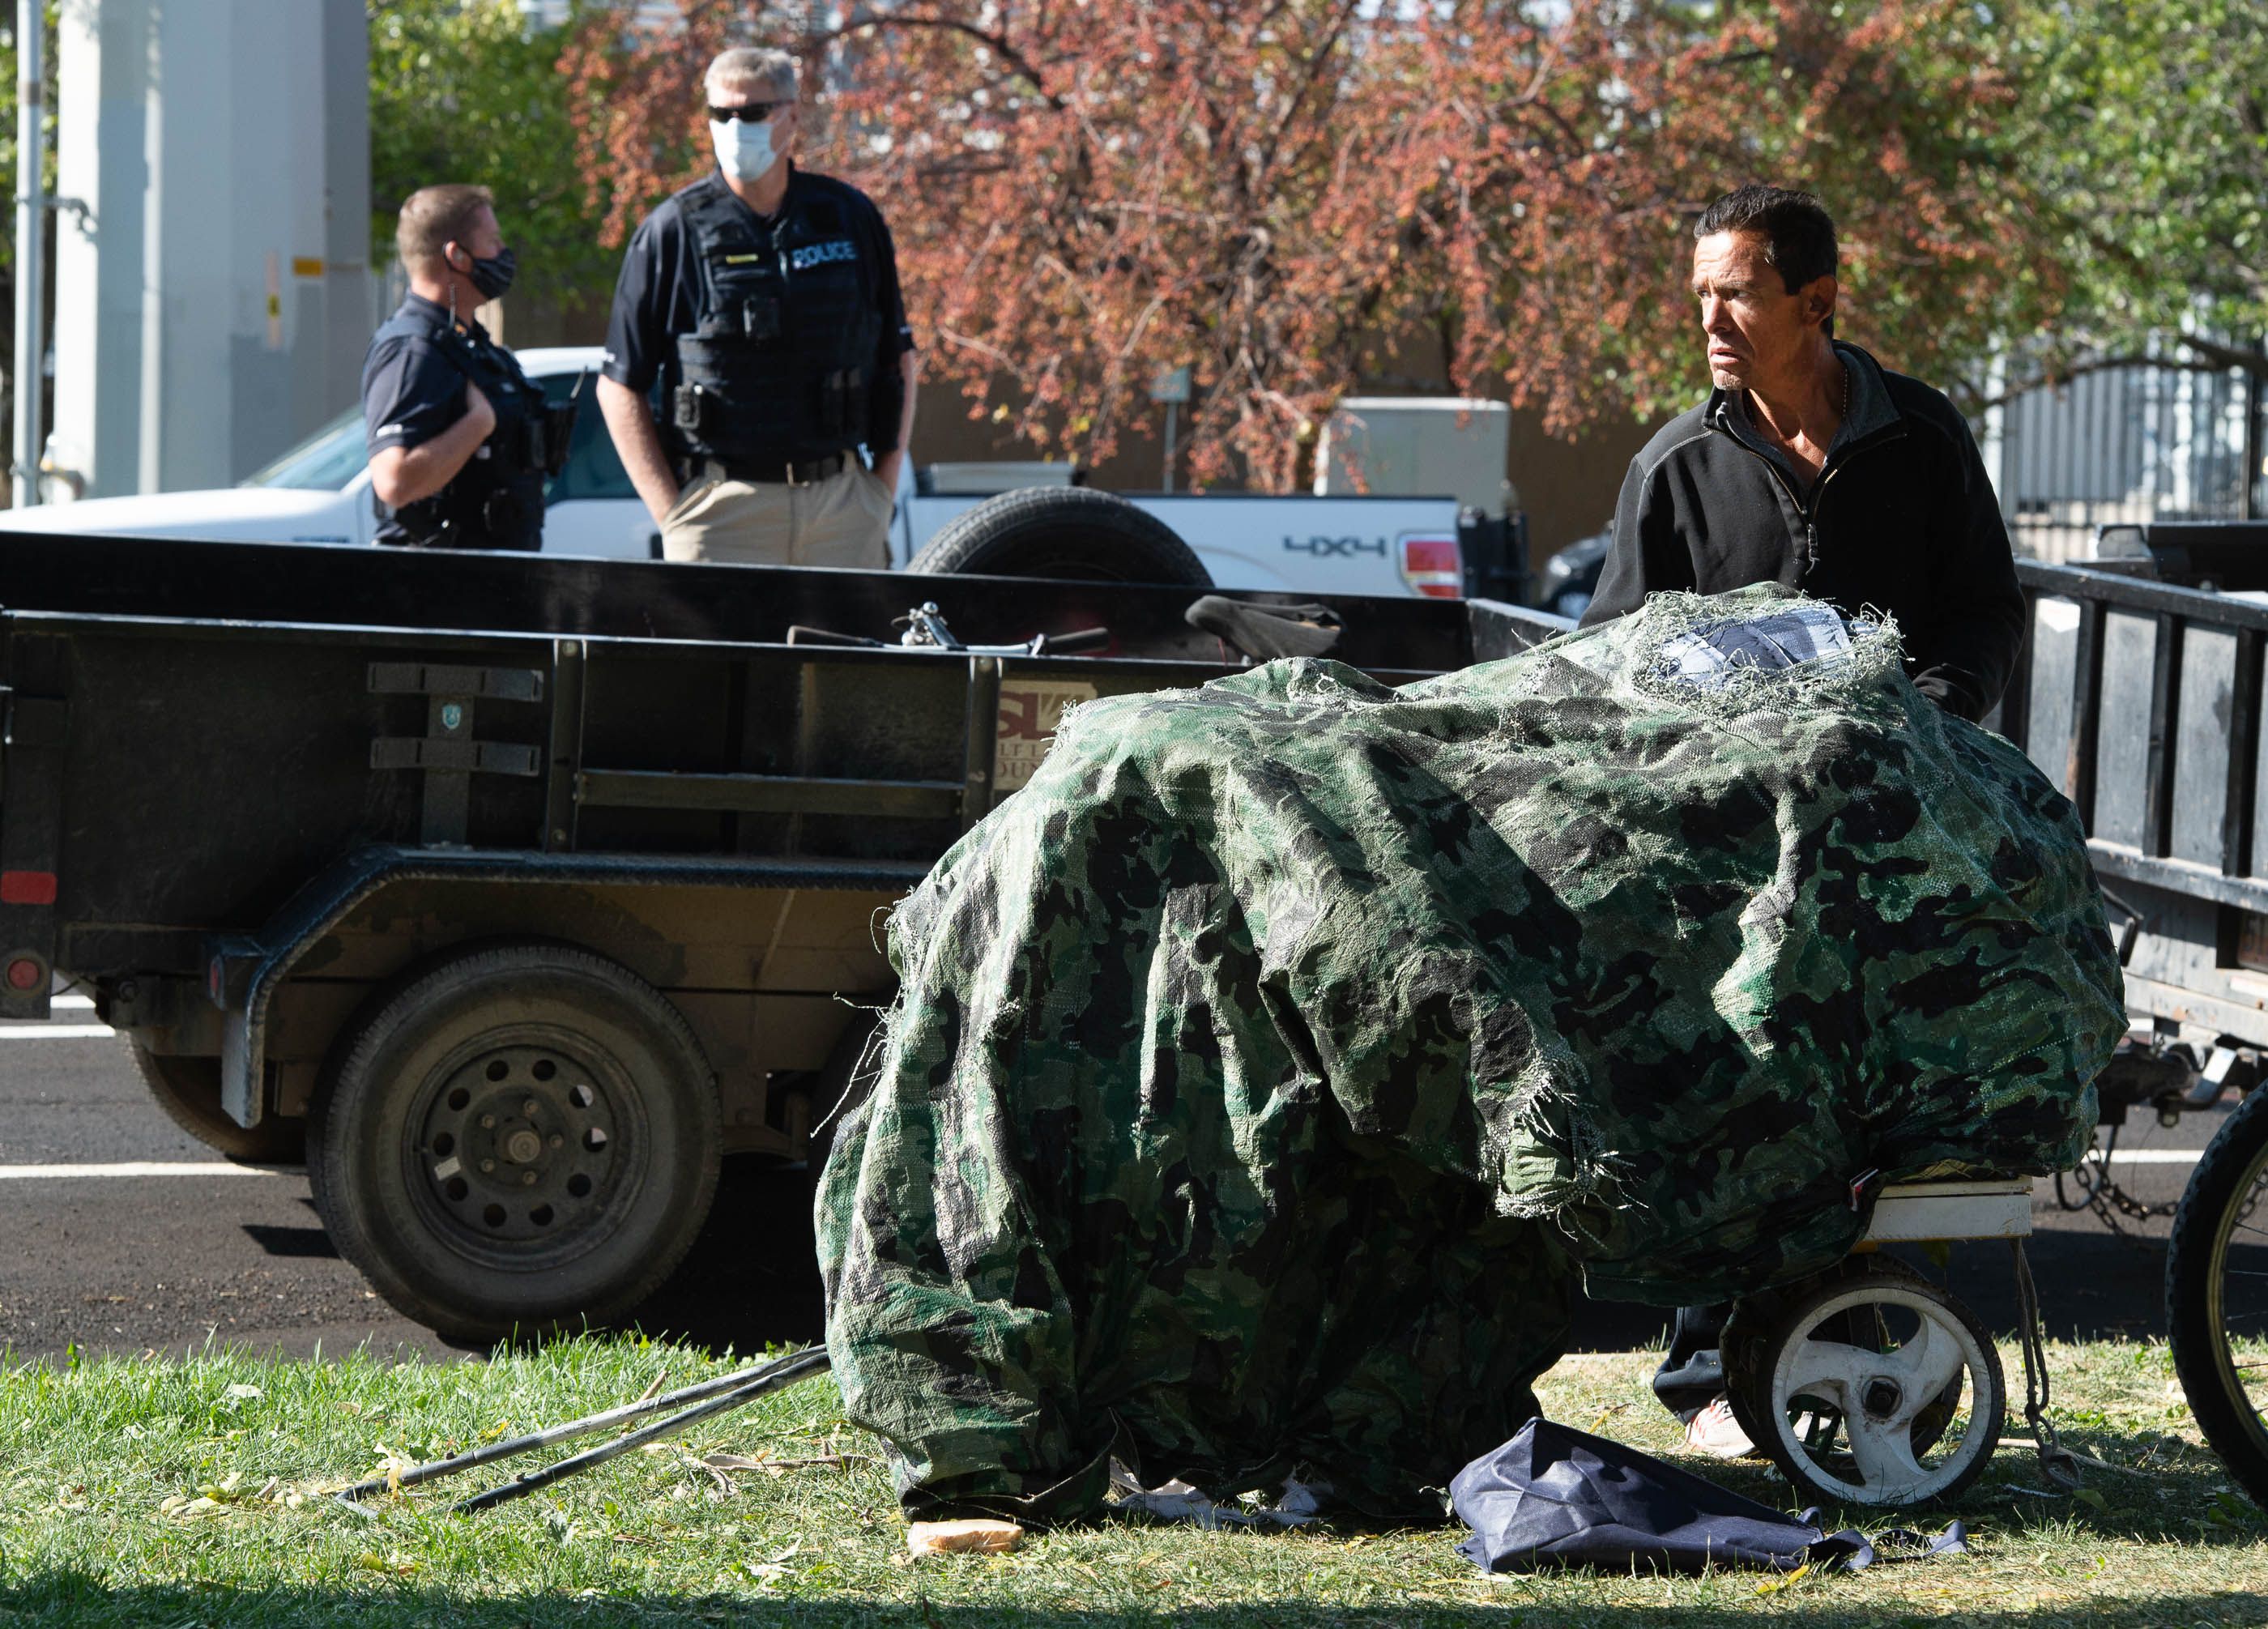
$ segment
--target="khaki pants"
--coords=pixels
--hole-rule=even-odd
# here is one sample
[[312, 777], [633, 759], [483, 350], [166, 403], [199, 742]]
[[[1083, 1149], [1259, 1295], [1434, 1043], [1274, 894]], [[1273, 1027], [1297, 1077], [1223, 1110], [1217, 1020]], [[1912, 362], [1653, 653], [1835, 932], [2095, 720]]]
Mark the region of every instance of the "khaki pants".
[[688, 485], [661, 525], [664, 556], [670, 561], [888, 569], [887, 530], [894, 509], [894, 495], [877, 475], [855, 464], [827, 480], [808, 485], [703, 479]]

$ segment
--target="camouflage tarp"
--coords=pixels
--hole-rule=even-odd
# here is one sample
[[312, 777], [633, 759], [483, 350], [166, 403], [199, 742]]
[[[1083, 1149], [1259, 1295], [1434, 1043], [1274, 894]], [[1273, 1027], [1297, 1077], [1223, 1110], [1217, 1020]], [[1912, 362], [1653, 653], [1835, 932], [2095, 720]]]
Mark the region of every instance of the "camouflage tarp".
[[1663, 596], [1620, 623], [1396, 691], [1330, 662], [1283, 661], [1197, 689], [1119, 698], [1079, 708], [1033, 782], [957, 844], [894, 917], [890, 947], [902, 981], [872, 1093], [837, 1132], [817, 1208], [831, 1351], [850, 1415], [890, 1440], [909, 1510], [990, 1508], [1045, 1520], [1095, 1508], [1111, 1452], [1226, 1496], [1297, 1469], [1375, 1515], [1439, 1511], [1425, 1492], [1517, 1427], [1564, 1336], [1568, 1262], [1597, 1294], [1674, 1304], [1754, 1288], [1831, 1264], [1861, 1232], [1853, 1178], [1918, 1176], [1950, 1162], [2043, 1174], [2074, 1160], [2095, 1117], [2091, 1082], [2124, 1027], [2119, 976], [2073, 812], [2013, 746], [1939, 711], [1901, 674], [1893, 633], [1857, 623], [1848, 655], [1697, 687], [1664, 660], [1698, 626], [1788, 608], [1771, 588], [1709, 602]]

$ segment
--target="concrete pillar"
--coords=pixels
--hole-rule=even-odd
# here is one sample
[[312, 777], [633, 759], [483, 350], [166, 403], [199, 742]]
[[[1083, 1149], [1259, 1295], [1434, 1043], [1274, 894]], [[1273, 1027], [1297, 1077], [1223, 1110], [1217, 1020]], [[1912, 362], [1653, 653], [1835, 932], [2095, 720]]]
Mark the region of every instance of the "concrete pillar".
[[85, 201], [86, 217], [62, 218], [57, 254], [55, 456], [85, 476], [89, 496], [225, 485], [241, 478], [352, 404], [375, 308], [368, 262], [367, 43], [362, 0], [63, 0], [58, 71], [59, 193]]
[[56, 73], [58, 195], [83, 202], [85, 211], [58, 213], [56, 237], [53, 448], [58, 463], [85, 478], [89, 495], [136, 490], [139, 467], [145, 204], [151, 189], [150, 155], [157, 20], [151, 6], [65, 0], [60, 9]]

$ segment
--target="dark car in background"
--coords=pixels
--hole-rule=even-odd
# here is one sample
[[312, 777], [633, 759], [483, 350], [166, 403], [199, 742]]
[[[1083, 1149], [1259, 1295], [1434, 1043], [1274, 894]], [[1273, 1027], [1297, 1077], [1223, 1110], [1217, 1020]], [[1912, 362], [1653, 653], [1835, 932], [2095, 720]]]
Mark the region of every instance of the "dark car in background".
[[1593, 600], [1612, 538], [1610, 526], [1566, 546], [1550, 557], [1538, 577], [1535, 597], [1536, 607], [1570, 618], [1580, 617]]

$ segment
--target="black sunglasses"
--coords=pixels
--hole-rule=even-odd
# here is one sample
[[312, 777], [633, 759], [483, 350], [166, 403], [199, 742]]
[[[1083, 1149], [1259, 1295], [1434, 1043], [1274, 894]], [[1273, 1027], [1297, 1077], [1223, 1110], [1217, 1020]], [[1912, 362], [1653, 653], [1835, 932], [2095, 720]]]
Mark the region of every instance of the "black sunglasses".
[[792, 98], [777, 101], [752, 103], [729, 107], [711, 106], [709, 110], [710, 120], [714, 122], [764, 122], [777, 109], [793, 105]]

